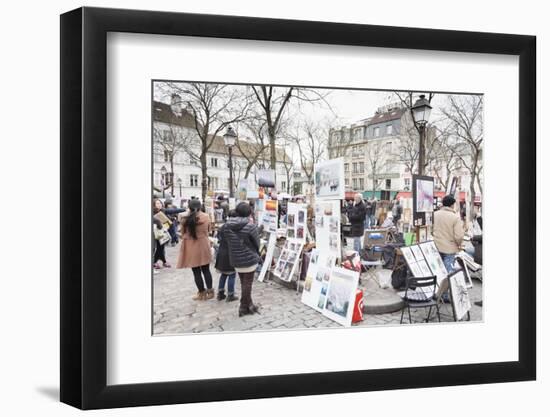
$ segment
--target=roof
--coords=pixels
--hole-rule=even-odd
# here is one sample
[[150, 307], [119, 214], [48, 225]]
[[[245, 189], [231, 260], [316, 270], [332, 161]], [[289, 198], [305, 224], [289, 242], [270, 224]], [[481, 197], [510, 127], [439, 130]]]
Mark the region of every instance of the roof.
[[166, 123], [169, 124], [175, 124], [184, 127], [195, 129], [195, 122], [194, 117], [190, 113], [183, 109], [181, 115], [178, 115], [173, 112], [170, 104], [165, 103], [157, 101], [153, 101], [153, 121]]
[[[193, 116], [183, 108], [180, 116], [173, 112], [170, 104], [154, 101], [153, 104], [153, 121], [169, 124], [173, 124], [192, 129], [195, 129], [195, 121]], [[216, 136], [212, 145], [208, 152], [226, 154], [228, 151], [222, 136]], [[260, 144], [240, 139], [240, 146], [244, 151], [246, 155], [254, 156], [259, 149]], [[276, 155], [277, 161], [284, 161], [291, 162], [292, 160], [285, 152], [284, 148], [276, 147]], [[259, 159], [264, 160], [270, 160], [269, 148], [267, 146]], [[236, 145], [233, 149], [233, 156], [243, 156], [243, 154]]]
[[404, 108], [395, 108], [385, 112], [376, 114], [369, 120], [367, 124], [368, 126], [390, 121], [400, 119], [407, 110]]

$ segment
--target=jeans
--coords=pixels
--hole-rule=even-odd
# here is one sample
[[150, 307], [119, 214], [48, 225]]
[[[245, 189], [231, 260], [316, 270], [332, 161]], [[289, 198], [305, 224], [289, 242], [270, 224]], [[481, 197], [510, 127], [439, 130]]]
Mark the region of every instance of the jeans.
[[370, 228], [374, 227], [376, 223], [376, 219], [374, 215], [367, 215], [367, 217], [366, 219], [368, 224], [368, 228]]
[[456, 256], [455, 254], [448, 254], [440, 253], [441, 256], [448, 273], [452, 273], [454, 270], [454, 264]]
[[230, 274], [226, 274], [222, 273], [219, 278], [218, 291], [222, 292], [225, 288], [225, 284], [227, 280], [228, 292], [229, 296], [230, 295], [234, 294], [235, 288], [235, 280], [236, 274], [234, 273]]
[[[194, 277], [195, 282], [197, 289], [201, 292], [205, 291], [204, 283], [202, 277], [203, 275], [206, 283], [206, 289], [212, 289], [212, 277], [209, 268], [209, 264], [207, 264], [199, 267], [193, 267], [192, 270]], [[202, 276], [201, 275], [202, 272]]]
[[361, 253], [361, 243], [362, 237], [353, 237], [353, 244], [354, 250], [358, 252], [359, 253]]

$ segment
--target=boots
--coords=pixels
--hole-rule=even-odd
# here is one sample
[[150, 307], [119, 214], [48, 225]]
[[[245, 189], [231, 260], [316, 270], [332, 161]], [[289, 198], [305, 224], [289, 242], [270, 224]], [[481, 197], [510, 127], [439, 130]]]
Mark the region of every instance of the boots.
[[206, 291], [198, 291], [196, 295], [192, 297], [193, 300], [198, 301], [202, 301], [206, 299]]
[[211, 288], [206, 290], [206, 294], [205, 299], [210, 299], [214, 298], [215, 294], [214, 290]]
[[222, 300], [226, 299], [226, 294], [225, 296], [224, 290], [219, 290], [217, 295], [217, 299], [218, 301], [222, 301]]
[[238, 300], [238, 299], [240, 299], [233, 294], [231, 293], [227, 295], [227, 297], [226, 302], [230, 302]]

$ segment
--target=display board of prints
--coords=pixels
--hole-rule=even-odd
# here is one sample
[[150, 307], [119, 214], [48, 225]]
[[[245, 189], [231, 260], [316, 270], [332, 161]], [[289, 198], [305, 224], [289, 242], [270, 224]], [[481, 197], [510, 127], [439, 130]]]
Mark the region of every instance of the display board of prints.
[[[301, 301], [310, 307], [320, 312], [323, 311], [326, 299], [326, 295], [328, 288], [328, 283], [330, 279], [330, 272], [335, 263], [335, 259], [322, 256], [320, 249], [314, 249], [312, 250], [304, 284]], [[322, 293], [324, 287], [324, 294]]]
[[259, 212], [258, 219], [258, 225], [263, 225], [265, 231], [272, 233], [276, 233], [278, 226], [278, 217], [277, 200], [261, 200], [264, 201], [264, 211]]
[[292, 240], [299, 241], [305, 244], [307, 231], [306, 232], [307, 224], [306, 226], [307, 218], [307, 205], [304, 204], [288, 203], [287, 208], [287, 228], [286, 235], [287, 239]]
[[284, 281], [290, 282], [296, 270], [296, 265], [299, 264], [300, 255], [303, 247], [303, 243], [292, 241], [287, 240], [280, 254], [274, 269], [273, 274], [279, 278]]
[[463, 270], [459, 270], [451, 275], [449, 278], [452, 303], [454, 311], [456, 316], [456, 320], [461, 320], [467, 313], [471, 309], [471, 304], [468, 291], [465, 280]]
[[340, 210], [340, 200], [323, 200], [315, 202], [315, 237], [316, 247], [324, 254], [337, 258], [341, 258], [341, 249], [340, 226], [341, 219]]
[[344, 326], [351, 326], [356, 292], [358, 284], [359, 276], [358, 272], [334, 266], [334, 261], [325, 259], [317, 248], [312, 251], [312, 252], [302, 295], [302, 302], [312, 308], [323, 314], [328, 318]]
[[314, 166], [314, 178], [315, 194], [316, 200], [323, 199], [345, 199], [345, 193], [344, 162], [343, 158], [338, 158], [316, 163]]
[[277, 239], [276, 233], [270, 233], [267, 245], [267, 249], [262, 268], [258, 276], [258, 281], [263, 282], [265, 278], [267, 272], [271, 266]]
[[447, 275], [447, 272], [440, 255], [433, 241], [429, 241], [416, 245], [400, 248], [403, 255], [414, 277], [428, 277], [433, 275], [437, 276], [438, 285]]

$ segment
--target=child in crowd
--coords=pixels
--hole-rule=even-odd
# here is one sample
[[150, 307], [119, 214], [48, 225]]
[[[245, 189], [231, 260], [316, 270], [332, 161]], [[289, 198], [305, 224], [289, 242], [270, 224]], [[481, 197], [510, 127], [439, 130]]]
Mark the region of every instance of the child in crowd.
[[[236, 272], [229, 260], [229, 250], [227, 242], [227, 239], [224, 239], [224, 235], [225, 223], [219, 230], [217, 235], [218, 241], [218, 250], [216, 258], [215, 268], [221, 273], [219, 280], [217, 299], [220, 301], [225, 299], [228, 302], [234, 301], [239, 299], [234, 295], [235, 289], [235, 282]], [[228, 214], [229, 219], [227, 220], [230, 222], [232, 217], [233, 218], [237, 217], [235, 210], [230, 210]], [[227, 280], [227, 297], [225, 294], [225, 286]]]

